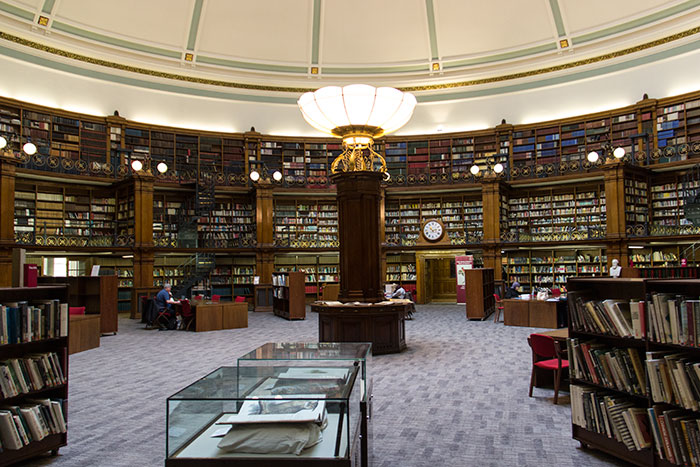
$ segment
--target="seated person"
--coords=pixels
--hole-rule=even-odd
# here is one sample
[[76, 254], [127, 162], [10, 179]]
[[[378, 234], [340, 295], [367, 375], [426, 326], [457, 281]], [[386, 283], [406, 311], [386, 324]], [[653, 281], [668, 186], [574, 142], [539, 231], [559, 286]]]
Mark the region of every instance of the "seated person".
[[402, 285], [400, 283], [397, 288], [394, 291], [391, 296], [391, 298], [401, 299], [405, 299], [406, 297], [406, 292]]
[[156, 296], [154, 301], [156, 306], [157, 312], [159, 313], [164, 310], [166, 310], [166, 314], [171, 318], [175, 318], [175, 311], [172, 305], [181, 303], [177, 300], [173, 299], [171, 292], [171, 284], [166, 282], [163, 286], [163, 288]]
[[520, 286], [519, 282], [515, 281], [505, 290], [504, 298], [508, 299], [511, 298], [516, 298], [520, 296], [520, 292], [516, 289]]

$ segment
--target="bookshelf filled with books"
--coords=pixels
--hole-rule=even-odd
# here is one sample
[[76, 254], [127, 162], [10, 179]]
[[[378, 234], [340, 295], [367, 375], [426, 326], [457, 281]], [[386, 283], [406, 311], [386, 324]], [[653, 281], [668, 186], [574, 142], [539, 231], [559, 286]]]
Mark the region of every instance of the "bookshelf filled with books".
[[387, 197], [385, 204], [385, 241], [388, 245], [407, 246], [414, 246], [420, 235], [420, 227], [426, 220], [439, 218], [443, 223], [451, 244], [458, 245], [473, 243], [479, 243], [483, 237], [483, 208], [480, 194], [472, 194], [432, 196], [428, 195], [407, 197]]
[[[28, 288], [0, 288], [0, 300], [4, 324], [0, 347], [0, 371], [3, 375], [0, 396], [0, 438], [3, 449], [0, 453], [0, 465], [10, 465], [49, 451], [54, 454], [67, 443], [68, 369], [68, 294], [66, 286], [53, 285]], [[46, 322], [44, 327], [30, 326], [38, 320]]]
[[339, 258], [338, 253], [329, 253], [325, 254], [281, 254], [275, 256], [275, 270], [281, 272], [304, 272], [304, 280], [305, 292], [307, 299], [312, 301], [320, 298], [321, 291], [323, 284], [335, 283], [339, 282]]
[[233, 256], [223, 255], [218, 255], [215, 260], [215, 266], [203, 280], [192, 287], [192, 295], [201, 295], [209, 297], [214, 295], [218, 295], [221, 301], [232, 301], [237, 297], [244, 297], [247, 301], [251, 302], [253, 298], [254, 283], [254, 279], [256, 267], [255, 260], [255, 256], [237, 255]]
[[238, 196], [218, 195], [212, 210], [208, 215], [197, 218], [198, 237], [199, 235], [198, 246], [202, 248], [234, 248], [254, 245], [256, 232], [254, 205], [248, 196]]
[[684, 207], [686, 195], [691, 197], [700, 186], [700, 181], [684, 181], [684, 174], [673, 174], [664, 178], [656, 177], [650, 187], [649, 194], [651, 206], [651, 214], [649, 234], [653, 236], [691, 235], [700, 233], [700, 227], [695, 227], [685, 216]]
[[276, 272], [272, 274], [273, 290], [273, 313], [288, 320], [292, 320], [305, 319], [305, 311], [306, 303], [304, 290], [305, 288], [305, 281], [304, 272]]
[[625, 212], [625, 223], [628, 236], [647, 236], [647, 226], [649, 222], [649, 209], [648, 182], [647, 177], [631, 174], [624, 180]]
[[189, 230], [184, 224], [190, 224], [194, 221], [194, 210], [192, 202], [192, 198], [190, 194], [181, 192], [170, 192], [156, 191], [153, 196], [153, 240], [156, 247], [177, 247], [181, 245], [181, 234], [185, 234], [189, 233], [191, 238], [194, 226], [191, 224]]
[[338, 222], [337, 201], [332, 198], [325, 199], [313, 198], [298, 198], [276, 197], [274, 201], [274, 242], [279, 247], [304, 248], [337, 248], [339, 244], [338, 235]]
[[409, 290], [408, 286], [413, 285], [412, 290], [415, 290], [416, 276], [416, 260], [415, 253], [387, 253], [386, 258], [386, 268], [385, 281], [388, 283], [401, 283], [404, 285], [404, 289]]
[[26, 245], [92, 247], [111, 246], [115, 244], [116, 219], [116, 200], [114, 196], [104, 195], [110, 191], [99, 189], [81, 188], [48, 184], [36, 184], [18, 183], [15, 187], [15, 238], [18, 243]]
[[527, 292], [539, 287], [552, 288], [566, 288], [568, 280], [573, 277], [601, 277], [607, 275], [607, 257], [604, 248], [589, 248], [531, 249], [505, 250], [502, 257], [505, 274], [504, 279], [510, 284], [516, 281], [520, 283], [523, 290]]
[[700, 293], [700, 280], [574, 279], [569, 287], [569, 354], [571, 378], [573, 437], [587, 446], [602, 450], [637, 465], [690, 465], [699, 453], [697, 445], [700, 391], [697, 369], [700, 363], [695, 324], [700, 317], [697, 297]]
[[502, 234], [502, 238], [515, 242], [539, 242], [602, 239], [606, 234], [606, 206], [605, 189], [603, 184], [590, 185], [551, 189], [551, 188], [521, 191], [512, 194], [507, 203], [508, 215], [507, 231]]

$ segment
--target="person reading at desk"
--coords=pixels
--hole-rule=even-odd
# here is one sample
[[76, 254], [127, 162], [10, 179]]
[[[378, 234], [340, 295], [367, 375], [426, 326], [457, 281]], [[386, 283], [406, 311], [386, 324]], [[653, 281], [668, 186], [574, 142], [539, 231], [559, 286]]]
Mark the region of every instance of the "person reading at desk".
[[159, 291], [155, 298], [155, 304], [158, 313], [165, 310], [169, 320], [169, 324], [168, 329], [173, 329], [177, 328], [179, 315], [176, 318], [176, 313], [172, 305], [175, 304], [179, 304], [180, 302], [172, 297], [171, 290], [171, 284], [166, 282], [163, 286], [163, 290]]
[[520, 295], [519, 291], [516, 289], [520, 286], [519, 282], [515, 281], [505, 290], [504, 298], [508, 299], [511, 298], [518, 298]]
[[406, 292], [402, 285], [400, 283], [398, 286], [391, 296], [391, 298], [404, 299], [406, 298]]

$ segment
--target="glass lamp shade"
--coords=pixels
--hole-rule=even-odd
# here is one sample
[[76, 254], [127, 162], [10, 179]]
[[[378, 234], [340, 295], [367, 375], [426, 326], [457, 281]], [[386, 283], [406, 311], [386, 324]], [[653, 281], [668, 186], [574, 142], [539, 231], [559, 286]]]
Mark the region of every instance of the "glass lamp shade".
[[367, 129], [373, 129], [371, 136], [375, 137], [395, 131], [405, 125], [411, 117], [416, 104], [416, 99], [412, 94], [403, 92], [394, 88], [384, 87], [376, 88], [372, 86], [361, 84], [354, 84], [342, 87], [334, 86], [323, 87], [313, 92], [308, 92], [299, 97], [298, 104], [304, 118], [313, 127], [325, 133], [335, 136], [345, 136], [336, 130], [345, 127], [363, 127]]
[[139, 160], [133, 160], [131, 164], [131, 166], [134, 171], [138, 171], [142, 170], [143, 166], [142, 162]]
[[260, 178], [260, 174], [258, 171], [254, 170], [249, 174], [250, 178], [253, 182], [257, 182]]
[[282, 180], [283, 176], [281, 172], [277, 170], [273, 173], [273, 179], [278, 182]]
[[4, 149], [7, 145], [7, 141], [5, 137], [1, 136], [0, 137], [0, 149]]
[[626, 152], [624, 148], [622, 147], [617, 147], [613, 152], [614, 157], [618, 159], [620, 159], [624, 157]]
[[35, 144], [31, 142], [28, 142], [23, 145], [23, 151], [30, 156], [35, 154], [37, 152], [37, 148]]
[[592, 151], [588, 153], [587, 158], [589, 162], [594, 163], [598, 161], [599, 157], [598, 153], [594, 151]]
[[471, 174], [476, 175], [479, 173], [480, 169], [478, 165], [472, 165], [470, 169]]
[[159, 173], [165, 173], [168, 169], [167, 163], [161, 162], [159, 163], [158, 163], [156, 167]]
[[503, 172], [504, 168], [503, 164], [502, 164], [499, 162], [494, 165], [493, 169], [495, 173], [499, 174]]

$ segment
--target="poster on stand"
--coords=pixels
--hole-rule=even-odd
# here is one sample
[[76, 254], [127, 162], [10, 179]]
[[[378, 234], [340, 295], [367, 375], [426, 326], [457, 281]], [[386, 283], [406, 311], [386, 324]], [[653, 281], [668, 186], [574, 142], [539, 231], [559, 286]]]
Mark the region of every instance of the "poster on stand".
[[456, 279], [457, 303], [461, 304], [466, 303], [466, 294], [465, 269], [472, 269], [474, 261], [473, 255], [455, 256]]

